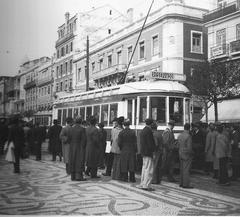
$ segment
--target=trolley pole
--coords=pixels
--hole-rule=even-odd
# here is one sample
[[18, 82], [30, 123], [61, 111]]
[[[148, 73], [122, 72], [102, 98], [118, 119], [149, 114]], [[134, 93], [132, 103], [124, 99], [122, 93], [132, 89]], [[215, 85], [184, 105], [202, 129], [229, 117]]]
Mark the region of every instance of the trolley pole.
[[85, 71], [86, 75], [85, 73], [86, 81], [86, 91], [90, 90], [89, 89], [89, 38], [87, 35], [87, 41], [86, 56], [86, 73]]

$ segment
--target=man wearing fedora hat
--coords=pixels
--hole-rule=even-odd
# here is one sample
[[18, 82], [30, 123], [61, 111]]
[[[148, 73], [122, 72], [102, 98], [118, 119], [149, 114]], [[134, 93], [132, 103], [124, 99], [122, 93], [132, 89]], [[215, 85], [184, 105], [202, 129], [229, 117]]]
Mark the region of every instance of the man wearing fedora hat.
[[173, 120], [170, 120], [167, 127], [163, 133], [163, 147], [164, 151], [163, 162], [163, 167], [167, 176], [168, 180], [171, 182], [176, 182], [176, 181], [173, 176], [174, 165], [175, 159], [174, 150], [176, 146], [176, 142], [173, 130], [175, 123]]

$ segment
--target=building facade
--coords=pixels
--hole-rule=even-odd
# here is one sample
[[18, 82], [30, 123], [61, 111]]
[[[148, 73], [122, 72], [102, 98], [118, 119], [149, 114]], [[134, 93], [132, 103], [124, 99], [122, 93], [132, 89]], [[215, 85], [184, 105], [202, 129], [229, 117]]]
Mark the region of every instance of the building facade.
[[[240, 66], [240, 0], [218, 0], [218, 6], [214, 10], [204, 15], [204, 19], [205, 25], [208, 31], [208, 61], [222, 61], [228, 63], [233, 62], [235, 64]], [[222, 101], [218, 103], [218, 107], [219, 121], [228, 122], [240, 122], [240, 119], [237, 112], [232, 110], [236, 108], [231, 106], [239, 104], [239, 93], [236, 93], [236, 98]], [[212, 105], [208, 112], [209, 115], [208, 120], [213, 122], [215, 120], [214, 113], [214, 109]]]
[[[144, 80], [149, 79], [149, 73], [154, 70], [161, 73], [167, 73], [175, 78], [177, 77], [189, 87], [194, 86], [192, 78], [192, 74], [195, 68], [204, 63], [207, 58], [207, 34], [206, 30], [203, 26], [203, 15], [209, 11], [204, 8], [189, 6], [182, 1], [166, 1], [164, 5], [159, 9], [150, 14], [134, 53], [133, 53], [138, 36], [145, 18], [143, 18], [114, 33], [106, 38], [92, 45], [90, 41], [90, 60], [89, 65], [90, 79], [89, 83], [91, 88], [100, 88], [115, 85], [117, 85], [126, 71], [130, 59], [133, 54], [126, 79], [127, 82]], [[85, 51], [75, 55], [73, 60], [74, 64], [73, 85], [78, 89], [84, 90], [86, 83], [85, 71], [86, 69], [86, 58]], [[194, 101], [193, 105], [197, 111], [192, 121], [199, 120], [202, 114], [201, 109], [198, 109], [199, 105]]]

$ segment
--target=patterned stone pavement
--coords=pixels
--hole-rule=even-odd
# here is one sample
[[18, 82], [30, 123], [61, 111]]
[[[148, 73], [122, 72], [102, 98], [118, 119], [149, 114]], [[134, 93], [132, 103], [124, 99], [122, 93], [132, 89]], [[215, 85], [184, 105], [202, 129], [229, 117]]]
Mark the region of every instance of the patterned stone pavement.
[[179, 188], [177, 183], [170, 183], [163, 181], [161, 185], [154, 185], [156, 191], [152, 192], [147, 192], [136, 188], [135, 186], [139, 181], [135, 184], [125, 183], [111, 180], [108, 176], [100, 179], [89, 179], [85, 182], [74, 182], [70, 181], [70, 177], [65, 174], [64, 164], [61, 162], [51, 162], [49, 156], [43, 156], [43, 160], [39, 162], [35, 161], [33, 157], [29, 159], [21, 160], [21, 174], [13, 174], [13, 165], [0, 158], [0, 215], [10, 214], [27, 215], [186, 215], [240, 215], [240, 182], [233, 182], [230, 187], [221, 187], [215, 184], [216, 181], [209, 177], [195, 174], [192, 179], [195, 189], [185, 189]]

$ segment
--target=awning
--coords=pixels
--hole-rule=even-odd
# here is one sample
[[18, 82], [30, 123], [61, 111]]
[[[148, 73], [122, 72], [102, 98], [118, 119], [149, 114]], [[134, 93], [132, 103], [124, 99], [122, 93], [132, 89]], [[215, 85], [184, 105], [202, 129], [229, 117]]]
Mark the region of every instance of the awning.
[[[226, 100], [218, 102], [218, 121], [223, 122], [229, 123], [230, 122], [240, 122], [240, 99], [232, 99], [230, 100]], [[215, 122], [214, 109], [214, 105], [212, 105], [208, 110], [208, 122]], [[201, 120], [202, 121], [204, 122], [206, 119], [205, 114]]]

